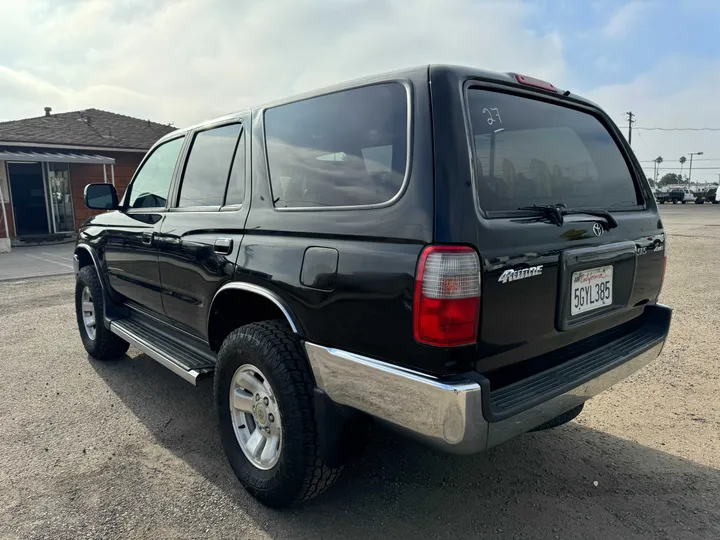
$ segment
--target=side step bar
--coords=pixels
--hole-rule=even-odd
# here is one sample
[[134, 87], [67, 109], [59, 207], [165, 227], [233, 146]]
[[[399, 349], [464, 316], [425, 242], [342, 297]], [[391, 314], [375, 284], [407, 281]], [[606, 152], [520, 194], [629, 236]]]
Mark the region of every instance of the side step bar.
[[200, 377], [212, 373], [215, 366], [214, 360], [209, 353], [205, 354], [187, 347], [164, 335], [153, 331], [136, 320], [129, 318], [110, 321], [110, 331], [129, 343], [187, 381], [195, 385]]

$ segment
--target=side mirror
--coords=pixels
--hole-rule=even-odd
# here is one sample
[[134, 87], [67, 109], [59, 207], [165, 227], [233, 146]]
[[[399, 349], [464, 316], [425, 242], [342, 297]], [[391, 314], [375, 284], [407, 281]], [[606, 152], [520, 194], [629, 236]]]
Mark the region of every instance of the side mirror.
[[118, 197], [115, 188], [112, 184], [98, 183], [100, 184], [90, 184], [85, 187], [84, 194], [85, 205], [90, 209], [113, 210], [118, 208]]

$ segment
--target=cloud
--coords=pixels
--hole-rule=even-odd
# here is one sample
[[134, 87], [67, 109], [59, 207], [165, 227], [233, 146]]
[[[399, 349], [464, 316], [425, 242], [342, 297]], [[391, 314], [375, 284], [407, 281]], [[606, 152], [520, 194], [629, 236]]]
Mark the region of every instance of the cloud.
[[[717, 89], [720, 85], [720, 61], [709, 62], [687, 56], [674, 56], [666, 59], [628, 83], [609, 85], [587, 90], [584, 94], [602, 106], [627, 134], [627, 125], [623, 115], [629, 109], [636, 114], [637, 127], [667, 127], [674, 128], [695, 127], [720, 127], [720, 102], [716, 99]], [[647, 161], [662, 155], [665, 161], [659, 175], [668, 172], [680, 172], [678, 158], [691, 152], [704, 151], [704, 157], [694, 162], [692, 176], [694, 181], [705, 182], [717, 182], [720, 171], [720, 131], [645, 131], [636, 129], [633, 133], [633, 149], [640, 160]], [[648, 175], [652, 176], [652, 163], [642, 163]], [[688, 174], [687, 164], [683, 172]], [[711, 158], [719, 158], [712, 161], [707, 161]], [[710, 169], [700, 167], [719, 167]]]
[[6, 119], [42, 114], [44, 105], [55, 109], [96, 107], [182, 125], [314, 88], [373, 73], [432, 62], [467, 64], [491, 69], [520, 71], [561, 82], [565, 76], [561, 39], [554, 33], [537, 33], [525, 29], [533, 8], [520, 1], [418, 0], [412, 4], [399, 0], [369, 0], [241, 2], [227, 0], [121, 1], [94, 0], [47, 3], [36, 0], [0, 5], [0, 20], [11, 22], [0, 35], [0, 65], [5, 69], [1, 115]]
[[[583, 93], [603, 106], [620, 125], [627, 110], [635, 112], [639, 126], [720, 126], [720, 105], [715, 96], [720, 83], [720, 63], [704, 62], [692, 57], [669, 57], [626, 82], [593, 88], [579, 81], [566, 65], [566, 43], [573, 41], [559, 30], [532, 30], [543, 13], [538, 2], [511, 0], [420, 0], [410, 3], [400, 0], [277, 0], [270, 2], [215, 0], [28, 0], [0, 3], [0, 121], [42, 115], [45, 105], [57, 112], [94, 107], [181, 126], [318, 87], [377, 72], [433, 62], [464, 64], [494, 70], [526, 73]], [[709, 157], [720, 157], [720, 138], [716, 132], [635, 132], [633, 147], [643, 161], [662, 155], [670, 165], [683, 153], [701, 150]], [[589, 31], [599, 43], [630, 34], [651, 3], [634, 0], [615, 11], [605, 25]], [[605, 76], [622, 77], [625, 58], [604, 52], [588, 57]], [[697, 178], [717, 180], [715, 171], [697, 169]]]
[[638, 22], [648, 7], [648, 3], [643, 1], [631, 1], [616, 10], [602, 29], [602, 34], [608, 38], [617, 38], [624, 37], [629, 34], [632, 29]]

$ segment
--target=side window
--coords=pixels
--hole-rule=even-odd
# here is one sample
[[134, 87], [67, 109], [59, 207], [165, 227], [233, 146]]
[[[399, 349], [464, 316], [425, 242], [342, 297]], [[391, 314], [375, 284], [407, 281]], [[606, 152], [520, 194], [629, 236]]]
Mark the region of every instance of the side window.
[[177, 159], [185, 137], [179, 137], [157, 147], [143, 164], [130, 187], [130, 195], [128, 204], [129, 208], [154, 208], [165, 207], [172, 178]]
[[234, 152], [238, 143], [238, 137], [242, 129], [241, 124], [233, 124], [198, 132], [195, 136], [189, 154], [182, 179], [178, 207], [209, 206], [219, 206], [223, 204], [227, 184]]
[[401, 189], [406, 172], [408, 115], [406, 88], [398, 83], [384, 83], [334, 93], [268, 109], [264, 116], [268, 160], [273, 197], [277, 207], [310, 207], [357, 206], [383, 203], [393, 198]]
[[245, 193], [246, 175], [245, 146], [244, 133], [241, 132], [237, 145], [228, 183], [225, 205], [238, 205], [243, 203]]

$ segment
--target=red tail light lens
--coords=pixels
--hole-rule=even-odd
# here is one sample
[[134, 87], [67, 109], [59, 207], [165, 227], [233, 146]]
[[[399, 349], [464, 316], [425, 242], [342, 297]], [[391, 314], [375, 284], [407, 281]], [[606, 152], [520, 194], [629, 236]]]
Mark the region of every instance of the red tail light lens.
[[556, 87], [552, 84], [546, 81], [523, 75], [515, 74], [516, 79], [519, 83], [538, 88], [554, 92], [558, 91]]
[[668, 241], [666, 233], [663, 239], [663, 256], [664, 254], [663, 262], [663, 266], [661, 275], [660, 288], [658, 292], [658, 298], [663, 287], [666, 275], [668, 248]]
[[430, 345], [449, 347], [470, 344], [476, 341], [479, 318], [481, 285], [480, 262], [477, 252], [471, 248], [463, 246], [428, 246], [421, 254], [417, 270], [414, 299], [414, 337], [419, 342]]

